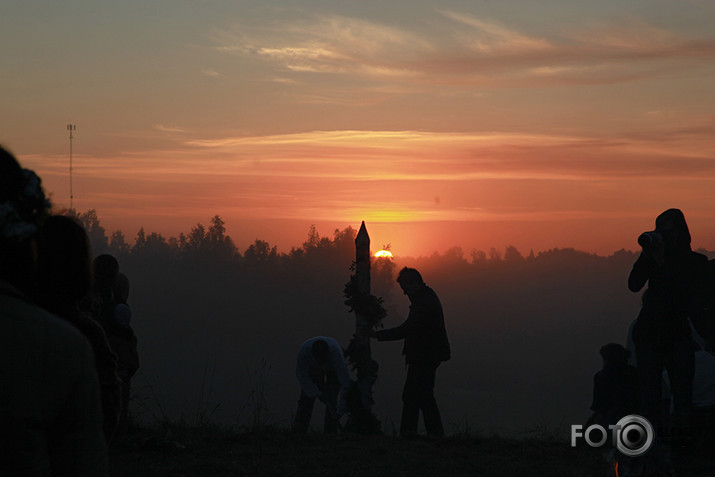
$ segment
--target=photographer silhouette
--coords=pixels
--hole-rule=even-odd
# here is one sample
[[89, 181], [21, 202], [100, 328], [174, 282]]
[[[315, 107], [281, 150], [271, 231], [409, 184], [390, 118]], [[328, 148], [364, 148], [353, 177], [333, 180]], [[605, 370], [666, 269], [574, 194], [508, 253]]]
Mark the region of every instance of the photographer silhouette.
[[643, 298], [643, 304], [633, 330], [641, 389], [641, 413], [656, 426], [664, 426], [668, 424], [666, 417], [660, 412], [662, 372], [666, 370], [672, 386], [674, 415], [671, 424], [677, 426], [688, 426], [692, 403], [694, 366], [694, 347], [687, 319], [701, 314], [704, 306], [707, 272], [707, 257], [691, 250], [691, 237], [683, 213], [678, 209], [668, 209], [657, 217], [654, 231], [641, 234], [638, 240], [643, 250], [633, 267], [628, 280], [629, 290], [639, 292], [647, 282], [648, 286]]

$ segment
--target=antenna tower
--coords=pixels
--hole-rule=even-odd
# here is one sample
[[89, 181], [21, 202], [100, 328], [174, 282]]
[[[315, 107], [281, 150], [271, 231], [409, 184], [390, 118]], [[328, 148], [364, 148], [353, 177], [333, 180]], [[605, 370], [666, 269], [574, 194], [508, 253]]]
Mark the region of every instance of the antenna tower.
[[76, 129], [76, 125], [71, 123], [66, 125], [69, 132], [70, 152], [70, 164], [69, 168], [70, 188], [70, 210], [74, 211], [73, 202], [73, 182], [72, 178], [73, 166], [73, 133]]

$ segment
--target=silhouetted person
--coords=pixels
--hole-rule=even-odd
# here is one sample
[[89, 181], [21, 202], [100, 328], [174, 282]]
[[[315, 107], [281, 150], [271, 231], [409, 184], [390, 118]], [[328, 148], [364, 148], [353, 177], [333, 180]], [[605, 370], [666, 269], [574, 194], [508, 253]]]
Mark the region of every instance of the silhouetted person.
[[121, 438], [126, 432], [128, 425], [128, 408], [131, 391], [131, 379], [139, 367], [139, 361], [137, 349], [137, 338], [130, 324], [131, 318], [131, 312], [127, 303], [129, 291], [129, 281], [120, 271], [119, 262], [110, 254], [101, 254], [93, 259], [93, 272], [94, 280], [89, 302], [90, 312], [104, 330], [112, 350], [117, 356], [117, 374], [121, 381], [121, 404], [116, 436]]
[[618, 422], [623, 417], [637, 412], [640, 405], [640, 396], [638, 382], [638, 371], [635, 367], [628, 364], [630, 352], [619, 344], [611, 343], [600, 348], [600, 354], [603, 360], [603, 368], [594, 375], [593, 401], [591, 407], [594, 414], [591, 418], [590, 423], [607, 427]]
[[89, 239], [84, 229], [76, 220], [69, 217], [55, 215], [48, 218], [40, 230], [39, 252], [38, 303], [47, 310], [64, 319], [77, 328], [90, 341], [94, 354], [94, 359], [99, 379], [104, 420], [103, 428], [106, 441], [110, 442], [118, 423], [120, 404], [120, 382], [117, 372], [117, 357], [111, 349], [103, 328], [90, 316], [79, 309], [79, 302], [90, 291], [91, 277]]
[[315, 400], [317, 398], [325, 404], [326, 408], [324, 418], [324, 432], [329, 433], [337, 432], [339, 416], [343, 414], [345, 397], [345, 393], [351, 382], [350, 376], [346, 366], [342, 346], [332, 338], [318, 336], [308, 340], [302, 344], [298, 351], [296, 367], [296, 373], [301, 389], [294, 424], [294, 431], [300, 433], [306, 433], [309, 427]]
[[371, 332], [371, 336], [375, 337], [378, 341], [404, 340], [403, 352], [408, 367], [407, 376], [402, 395], [403, 405], [400, 429], [400, 435], [404, 437], [413, 437], [417, 435], [420, 409], [422, 411], [425, 427], [429, 436], [441, 437], [444, 433], [439, 410], [433, 394], [437, 367], [443, 362], [450, 359], [451, 353], [444, 322], [442, 306], [435, 292], [425, 284], [418, 270], [405, 267], [400, 272], [396, 280], [411, 302], [408, 318], [400, 326], [390, 329]]
[[708, 261], [707, 281], [705, 295], [705, 306], [701, 317], [695, 316], [691, 318], [699, 335], [705, 340], [701, 347], [706, 350], [715, 353], [715, 258]]
[[101, 325], [108, 332], [114, 320], [114, 308], [117, 303], [114, 293], [114, 286], [119, 274], [119, 264], [116, 258], [108, 254], [100, 254], [92, 261], [93, 281], [87, 307], [94, 317]]
[[126, 434], [129, 421], [129, 416], [128, 412], [131, 393], [131, 381], [139, 366], [139, 360], [137, 342], [137, 338], [131, 325], [132, 311], [128, 304], [129, 290], [129, 279], [120, 271], [112, 288], [114, 299], [116, 303], [113, 310], [113, 320], [111, 324], [109, 337], [112, 348], [118, 355], [118, 374], [121, 380], [121, 405], [118, 429], [118, 435], [122, 436]]
[[102, 432], [102, 415], [98, 380], [90, 344], [73, 326], [30, 302], [27, 297], [34, 292], [37, 268], [36, 257], [38, 231], [49, 207], [38, 178], [32, 171], [22, 169], [12, 155], [0, 147], [0, 475], [107, 476], [106, 446]]
[[635, 346], [641, 386], [641, 413], [656, 426], [665, 425], [659, 413], [662, 385], [662, 372], [666, 370], [671, 384], [675, 425], [687, 427], [692, 404], [694, 365], [694, 349], [688, 318], [702, 314], [707, 266], [706, 257], [691, 250], [691, 237], [683, 213], [677, 209], [668, 209], [657, 217], [655, 231], [644, 234], [638, 240], [644, 249], [632, 268], [628, 281], [629, 290], [639, 292], [647, 282], [648, 286], [638, 318], [633, 328], [633, 339]]

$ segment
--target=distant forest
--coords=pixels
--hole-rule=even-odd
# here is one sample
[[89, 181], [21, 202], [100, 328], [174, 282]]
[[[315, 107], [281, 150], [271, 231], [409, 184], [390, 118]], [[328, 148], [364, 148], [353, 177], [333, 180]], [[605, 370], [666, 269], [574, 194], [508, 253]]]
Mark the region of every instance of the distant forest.
[[[242, 252], [237, 247], [230, 236], [226, 235], [225, 221], [218, 215], [211, 217], [208, 228], [199, 222], [186, 233], [181, 233], [176, 237], [164, 237], [161, 233], [145, 231], [144, 227], [140, 228], [133, 240], [129, 241], [123, 231], [119, 230], [108, 233], [94, 208], [82, 213], [70, 211], [69, 215], [73, 215], [81, 222], [88, 234], [95, 254], [109, 253], [121, 258], [133, 257], [162, 259], [173, 258], [187, 258], [218, 259], [239, 262], [277, 262], [304, 257], [307, 254], [320, 250], [324, 252], [329, 249], [346, 251], [354, 246], [353, 242], [357, 231], [350, 226], [342, 230], [336, 229], [332, 237], [321, 237], [313, 224], [307, 232], [307, 239], [300, 247], [293, 247], [290, 251], [279, 253], [276, 246], [258, 238]], [[503, 251], [493, 247], [487, 251], [472, 249], [467, 257], [462, 247], [453, 247], [441, 254], [435, 252], [429, 258], [433, 259], [442, 258], [451, 262], [462, 261], [476, 266], [506, 264], [515, 264], [560, 253], [584, 255], [592, 255], [571, 248], [547, 250], [536, 253], [532, 250], [525, 256], [514, 245], [507, 245]], [[629, 253], [622, 249], [618, 254]], [[707, 254], [707, 250], [698, 250]]]
[[[302, 342], [315, 335], [332, 336], [346, 347], [355, 328], [355, 319], [344, 303], [343, 291], [355, 259], [355, 228], [335, 230], [332, 237], [322, 236], [311, 226], [303, 243], [284, 253], [260, 238], [240, 252], [226, 232], [224, 221], [216, 214], [206, 226], [198, 224], [185, 234], [170, 238], [140, 229], [132, 241], [119, 230], [108, 234], [94, 209], [77, 215], [89, 234], [95, 254], [113, 253], [132, 283], [129, 300], [140, 347], [141, 364], [131, 406], [138, 419], [181, 419], [244, 426], [261, 421], [287, 426], [295, 409], [299, 390], [295, 375], [295, 353]], [[447, 432], [458, 432], [468, 426], [475, 431], [519, 432], [537, 426], [552, 428], [584, 422], [589, 412], [594, 374], [601, 366], [599, 347], [610, 342], [625, 343], [628, 325], [637, 316], [641, 296], [627, 290], [627, 278], [638, 252], [620, 250], [606, 257], [570, 249], [556, 249], [523, 254], [511, 245], [502, 250], [465, 252], [457, 247], [430, 256], [372, 260], [372, 293], [383, 298], [388, 315], [383, 324], [390, 328], [405, 320], [409, 303], [394, 282], [397, 270], [404, 266], [416, 267], [442, 300], [453, 359], [441, 365], [436, 390]], [[400, 343], [372, 343], [373, 355], [381, 366], [375, 390], [375, 411], [388, 434], [399, 422], [404, 366]]]

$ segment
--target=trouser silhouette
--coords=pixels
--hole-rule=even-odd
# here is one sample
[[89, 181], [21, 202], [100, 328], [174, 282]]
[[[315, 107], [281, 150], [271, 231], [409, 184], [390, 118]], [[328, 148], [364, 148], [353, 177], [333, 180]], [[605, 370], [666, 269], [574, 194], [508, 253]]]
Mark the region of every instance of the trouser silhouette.
[[[324, 433], [337, 433], [338, 421], [334, 411], [337, 409], [337, 402], [340, 386], [337, 375], [334, 371], [310, 370], [310, 378], [322, 392], [322, 399], [326, 401], [326, 407], [324, 417]], [[294, 430], [299, 433], [306, 433], [309, 427], [316, 397], [309, 397], [301, 390], [300, 396], [298, 402], [298, 406], [294, 422]]]
[[420, 409], [422, 411], [425, 427], [428, 435], [438, 437], [444, 434], [439, 410], [433, 393], [434, 389], [436, 370], [440, 363], [417, 363], [409, 364], [402, 396], [403, 405], [400, 429], [400, 435], [404, 437], [411, 437], [417, 435]]
[[674, 342], [661, 344], [648, 342], [636, 342], [636, 355], [640, 378], [642, 405], [641, 412], [654, 426], [659, 427], [668, 426], [668, 417], [663, 415], [661, 404], [662, 395], [663, 370], [667, 370], [673, 402], [673, 418], [672, 425], [685, 427], [689, 426], [693, 394], [694, 360], [694, 348], [691, 338], [685, 338]]

